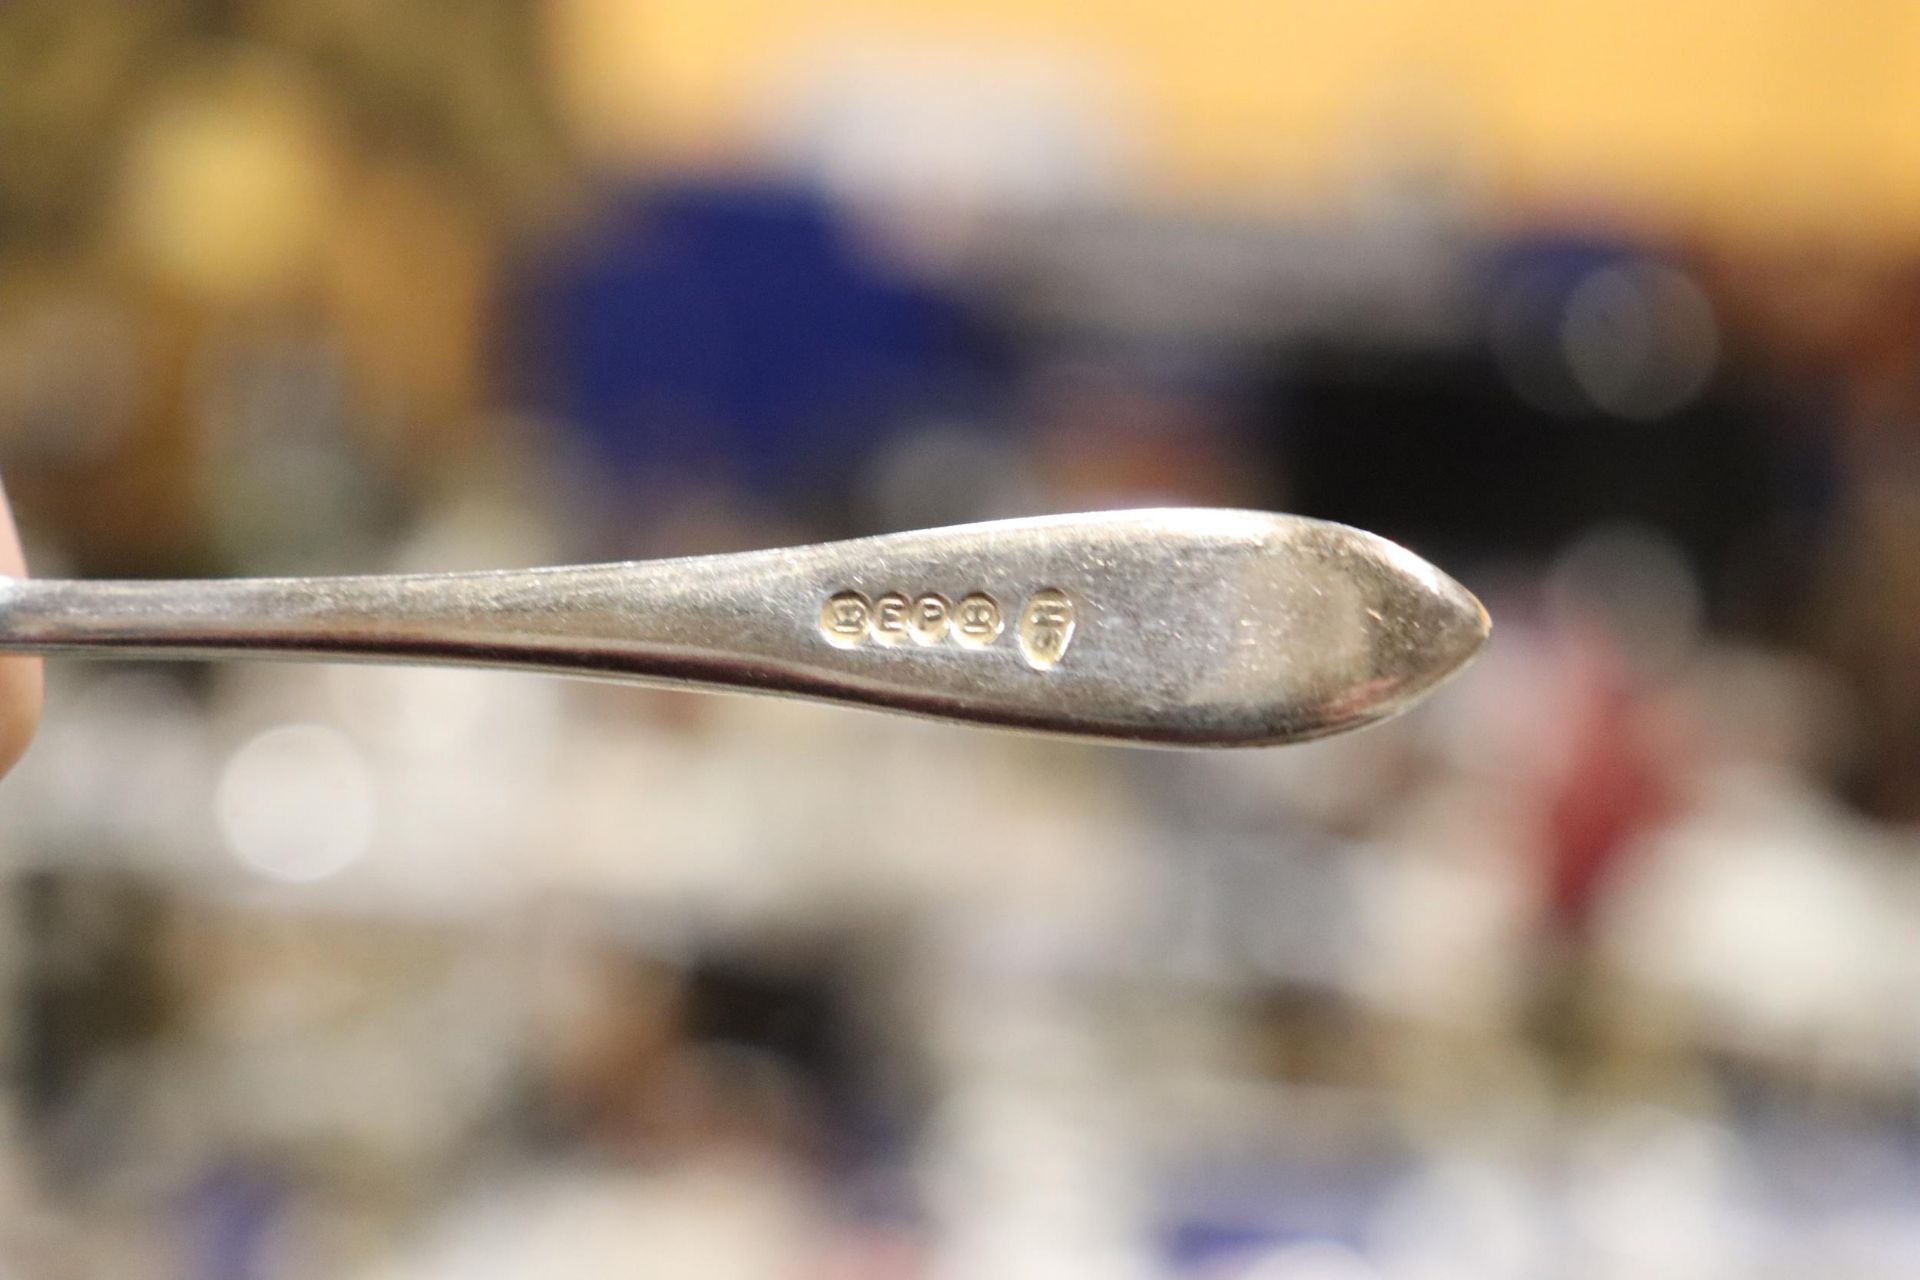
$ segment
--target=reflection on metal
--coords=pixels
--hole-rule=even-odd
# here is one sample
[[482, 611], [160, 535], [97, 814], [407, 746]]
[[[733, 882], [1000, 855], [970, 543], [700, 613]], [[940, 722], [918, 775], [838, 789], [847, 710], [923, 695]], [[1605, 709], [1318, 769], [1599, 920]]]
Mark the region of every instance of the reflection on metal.
[[[1002, 521], [813, 546], [703, 558], [470, 574], [179, 582], [0, 581], [0, 649], [202, 658], [240, 656], [433, 662], [559, 671], [659, 685], [718, 688], [829, 700], [944, 719], [1115, 740], [1190, 745], [1252, 745], [1303, 740], [1361, 726], [1400, 711], [1467, 662], [1490, 631], [1486, 613], [1464, 588], [1410, 552], [1358, 529], [1298, 517], [1234, 510], [1166, 509]], [[1011, 608], [1015, 643], [1001, 643]]]

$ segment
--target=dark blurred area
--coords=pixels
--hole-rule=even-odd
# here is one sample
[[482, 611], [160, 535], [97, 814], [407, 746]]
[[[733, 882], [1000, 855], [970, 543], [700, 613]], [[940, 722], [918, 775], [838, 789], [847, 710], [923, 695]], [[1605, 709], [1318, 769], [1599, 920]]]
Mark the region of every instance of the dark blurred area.
[[1268, 752], [1165, 754], [1029, 739], [814, 707], [453, 670], [53, 663], [43, 734], [0, 797], [0, 1272], [20, 1276], [495, 1278], [568, 1275], [836, 1280], [1534, 1280], [1907, 1277], [1920, 1273], [1920, 120], [1920, 14], [1901, 1], [1552, 7], [1484, 0], [1076, 5], [1060, 0], [885, 5], [873, 0], [20, 0], [0, 7], [0, 467], [39, 575], [142, 576], [468, 569], [719, 551], [1047, 511], [1175, 503], [1268, 507], [1355, 523], [1408, 544], [1477, 591], [1498, 627], [1477, 666], [1412, 716], [1343, 739]]

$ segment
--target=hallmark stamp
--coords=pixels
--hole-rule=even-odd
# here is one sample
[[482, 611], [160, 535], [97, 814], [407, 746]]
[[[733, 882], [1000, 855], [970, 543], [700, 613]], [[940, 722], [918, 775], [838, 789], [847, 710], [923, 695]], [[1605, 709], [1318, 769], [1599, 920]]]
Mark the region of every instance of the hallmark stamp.
[[951, 604], [946, 598], [936, 593], [921, 595], [913, 603], [909, 626], [912, 637], [919, 645], [929, 647], [937, 645], [946, 639], [951, 623]]
[[[883, 647], [897, 647], [907, 643], [930, 648], [950, 641], [965, 649], [982, 650], [993, 646], [1008, 625], [998, 600], [983, 591], [972, 592], [955, 604], [939, 593], [926, 593], [914, 598], [893, 589], [871, 600], [859, 591], [848, 590], [832, 595], [822, 605], [818, 621], [822, 636], [837, 648], [854, 649], [870, 642]], [[1020, 617], [1020, 649], [1030, 666], [1043, 671], [1057, 664], [1071, 640], [1074, 627], [1073, 605], [1066, 593], [1049, 587], [1029, 599]]]
[[875, 643], [890, 647], [906, 643], [910, 635], [911, 603], [905, 595], [898, 592], [889, 592], [876, 599], [873, 604], [870, 632]]
[[965, 648], [982, 649], [994, 644], [1004, 627], [1004, 619], [997, 601], [985, 593], [976, 592], [965, 597], [954, 609], [952, 631], [956, 642]]
[[819, 623], [822, 634], [829, 644], [842, 648], [856, 648], [866, 640], [871, 622], [871, 607], [867, 598], [858, 591], [840, 592], [829, 598], [822, 607]]
[[1021, 653], [1028, 665], [1036, 670], [1050, 670], [1062, 660], [1073, 637], [1076, 623], [1073, 602], [1066, 593], [1055, 588], [1048, 588], [1037, 592], [1026, 601], [1018, 629], [1018, 642]]

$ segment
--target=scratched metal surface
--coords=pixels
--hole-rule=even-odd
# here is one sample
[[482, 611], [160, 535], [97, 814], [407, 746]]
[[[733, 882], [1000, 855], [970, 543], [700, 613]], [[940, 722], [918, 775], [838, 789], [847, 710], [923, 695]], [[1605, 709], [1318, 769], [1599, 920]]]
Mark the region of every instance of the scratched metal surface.
[[959, 721], [1133, 742], [1199, 745], [1257, 745], [1309, 739], [1371, 723], [1403, 709], [1469, 661], [1489, 632], [1487, 614], [1464, 588], [1410, 552], [1358, 529], [1291, 516], [1233, 510], [1161, 509], [1004, 521], [736, 555], [475, 574], [173, 582], [0, 582], [0, 649], [181, 657], [264, 656], [491, 665], [829, 700]]

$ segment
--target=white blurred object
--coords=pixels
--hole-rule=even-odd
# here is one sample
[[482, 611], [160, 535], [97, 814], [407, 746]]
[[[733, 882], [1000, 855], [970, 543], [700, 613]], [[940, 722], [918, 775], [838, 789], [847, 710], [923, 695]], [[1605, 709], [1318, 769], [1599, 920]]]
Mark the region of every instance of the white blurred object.
[[1546, 1271], [1553, 1246], [1546, 1229], [1549, 1207], [1537, 1186], [1519, 1170], [1462, 1155], [1444, 1158], [1424, 1168], [1390, 1193], [1370, 1224], [1370, 1250], [1379, 1260], [1382, 1274], [1390, 1280], [1528, 1280]]
[[1600, 525], [1586, 531], [1561, 553], [1551, 568], [1547, 588], [1556, 619], [1563, 625], [1598, 627], [1641, 675], [1669, 674], [1699, 649], [1705, 607], [1697, 577], [1684, 551], [1667, 534], [1647, 526], [1625, 523]]
[[1745, 1157], [1731, 1133], [1655, 1107], [1638, 1107], [1604, 1116], [1576, 1151], [1568, 1197], [1576, 1251], [1585, 1268], [1575, 1273], [1607, 1280], [1742, 1280], [1755, 1275], [1765, 1255], [1758, 1247], [1760, 1208], [1752, 1200]]
[[1355, 868], [1363, 936], [1354, 950], [1356, 983], [1361, 998], [1380, 1011], [1418, 1023], [1494, 1028], [1516, 1024], [1524, 994], [1535, 907], [1525, 874], [1526, 813], [1469, 790], [1436, 789], [1406, 804], [1377, 845], [1365, 846]]
[[946, 1075], [946, 1098], [928, 1125], [922, 1165], [935, 1226], [934, 1280], [1156, 1280], [1138, 1129], [1142, 1117], [1125, 1088], [1125, 1071], [1109, 1060], [1109, 1047], [1078, 1001], [1073, 983], [949, 971], [945, 987], [926, 994], [945, 1014], [930, 1037]]
[[1312, 1240], [1292, 1243], [1265, 1251], [1244, 1265], [1237, 1264], [1209, 1274], [1210, 1280], [1259, 1280], [1380, 1280], [1381, 1274], [1362, 1257], [1347, 1247], [1331, 1241]]
[[711, 1159], [656, 1174], [582, 1174], [496, 1186], [456, 1207], [410, 1256], [372, 1271], [364, 1280], [547, 1280], [551, 1277], [592, 1277], [603, 1280], [697, 1277], [701, 1280], [804, 1280], [817, 1275], [826, 1252], [823, 1215], [798, 1180], [774, 1166]]
[[1718, 320], [1704, 290], [1686, 273], [1661, 263], [1643, 262], [1610, 263], [1596, 268], [1567, 288], [1549, 271], [1535, 270], [1508, 282], [1493, 301], [1488, 338], [1496, 359], [1514, 393], [1534, 408], [1562, 416], [1595, 410], [1619, 419], [1648, 423], [1667, 417], [1697, 400], [1709, 385], [1719, 363], [1721, 340]]
[[56, 852], [65, 865], [95, 850], [116, 866], [176, 874], [199, 865], [214, 835], [209, 806], [216, 765], [205, 720], [176, 680], [167, 673], [108, 671], [98, 678], [55, 682], [46, 723], [35, 746], [8, 784], [17, 801], [5, 834], [21, 848]]
[[366, 854], [372, 840], [375, 814], [374, 783], [363, 754], [341, 731], [321, 724], [290, 724], [269, 729], [240, 746], [223, 770], [215, 797], [217, 817], [228, 850], [245, 865], [271, 879], [292, 883], [314, 882], [336, 874]]
[[1630, 862], [1602, 917], [1602, 950], [1612, 968], [1644, 987], [1679, 994], [1691, 1000], [1715, 1037], [1768, 1053], [1808, 1053], [1830, 1065], [1835, 1057], [1852, 1065], [1884, 1049], [1910, 930], [1897, 890], [1899, 885], [1872, 832], [1844, 815], [1796, 775], [1762, 768], [1728, 768], [1699, 788], [1695, 812], [1653, 840]]
[[1698, 284], [1680, 271], [1651, 262], [1600, 268], [1583, 279], [1568, 296], [1561, 328], [1562, 351], [1573, 380], [1597, 407], [1614, 416], [1631, 420], [1651, 420], [1667, 416], [1696, 399], [1709, 383], [1719, 356], [1719, 332], [1712, 306]]
[[771, 87], [759, 116], [774, 151], [870, 216], [892, 247], [935, 267], [950, 265], [990, 216], [1084, 204], [1116, 189], [1132, 165], [1135, 131], [1116, 76], [1086, 52], [984, 42], [974, 44], [848, 34], [807, 44], [769, 78]]

